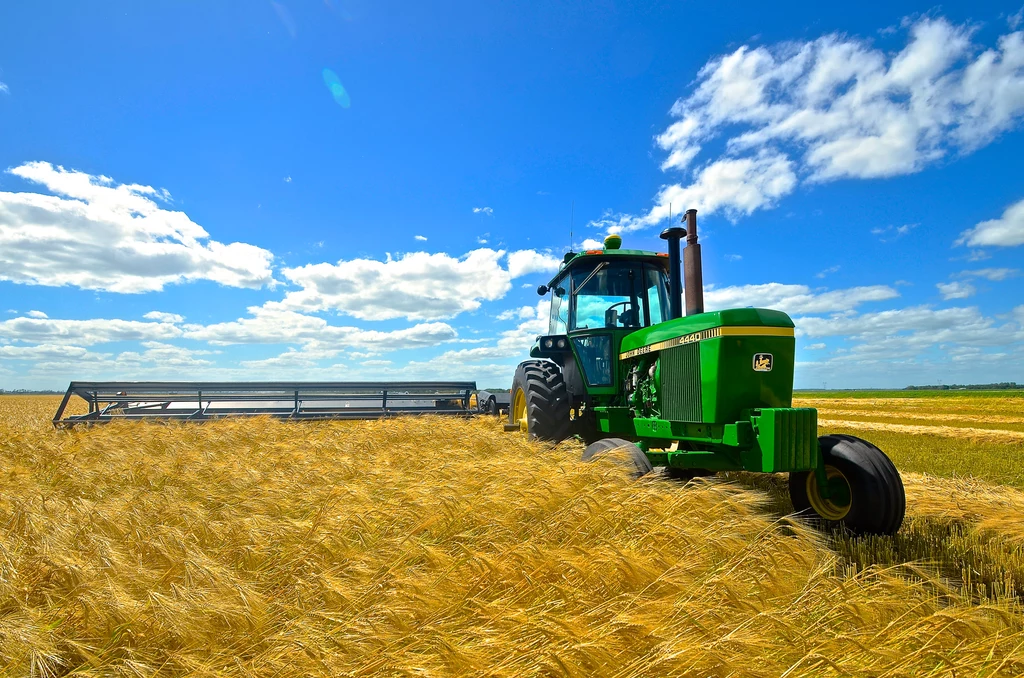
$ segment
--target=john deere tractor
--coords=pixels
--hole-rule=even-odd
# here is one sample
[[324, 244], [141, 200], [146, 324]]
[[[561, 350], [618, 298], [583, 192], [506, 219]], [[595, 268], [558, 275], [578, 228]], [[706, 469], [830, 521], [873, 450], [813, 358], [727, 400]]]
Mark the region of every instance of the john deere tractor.
[[[683, 216], [685, 225], [666, 229], [660, 236], [668, 242], [668, 253], [622, 249], [619, 235], [608, 236], [602, 248], [567, 254], [556, 276], [537, 291], [551, 298], [548, 334], [538, 337], [527, 360], [518, 366], [513, 381], [509, 426], [536, 438], [557, 441], [576, 435], [590, 443], [583, 455], [585, 461], [614, 448], [624, 448], [638, 475], [663, 465], [669, 474], [685, 477], [731, 471], [789, 474], [789, 490], [795, 510], [863, 534], [894, 534], [902, 524], [905, 510], [905, 491], [895, 466], [879, 448], [859, 438], [836, 434], [819, 436], [816, 409], [792, 407], [795, 343], [793, 322], [787, 314], [776, 310], [744, 308], [704, 312], [701, 260], [695, 209]], [[680, 265], [680, 240], [685, 237], [684, 266]]]

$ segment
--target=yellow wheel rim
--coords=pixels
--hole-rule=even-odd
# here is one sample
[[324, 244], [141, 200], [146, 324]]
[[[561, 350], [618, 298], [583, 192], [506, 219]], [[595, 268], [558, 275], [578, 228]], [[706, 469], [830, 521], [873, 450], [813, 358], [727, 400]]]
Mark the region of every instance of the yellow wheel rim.
[[839, 521], [847, 516], [852, 506], [850, 485], [848, 481], [840, 470], [830, 465], [825, 465], [825, 471], [831, 493], [829, 498], [822, 497], [819, 488], [815, 473], [808, 473], [806, 484], [807, 497], [812, 508], [821, 518], [832, 521]]
[[526, 411], [526, 400], [524, 391], [521, 389], [517, 389], [514, 396], [512, 409], [513, 417], [513, 424], [518, 423], [522, 432], [527, 434], [528, 430], [528, 423]]

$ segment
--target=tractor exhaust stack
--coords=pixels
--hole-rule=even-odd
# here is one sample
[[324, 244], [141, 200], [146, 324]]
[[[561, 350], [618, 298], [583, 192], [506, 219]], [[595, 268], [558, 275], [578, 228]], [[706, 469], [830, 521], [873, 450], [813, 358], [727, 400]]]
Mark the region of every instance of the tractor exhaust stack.
[[661, 233], [660, 237], [668, 242], [668, 251], [670, 264], [669, 277], [669, 299], [670, 319], [676, 319], [682, 317], [682, 285], [680, 265], [680, 246], [678, 241], [688, 233], [684, 228], [677, 226], [666, 229]]
[[702, 269], [701, 251], [698, 242], [696, 215], [698, 210], [690, 209], [685, 214], [687, 245], [684, 252], [685, 291], [686, 301], [686, 316], [704, 312]]

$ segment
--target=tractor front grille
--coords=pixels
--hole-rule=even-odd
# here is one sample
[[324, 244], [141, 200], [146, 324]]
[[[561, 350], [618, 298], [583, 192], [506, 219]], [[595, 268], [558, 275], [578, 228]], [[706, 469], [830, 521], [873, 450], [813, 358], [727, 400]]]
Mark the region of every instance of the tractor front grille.
[[695, 342], [667, 349], [661, 352], [660, 378], [661, 382], [661, 410], [662, 418], [668, 420], [691, 422], [701, 422], [703, 418], [701, 394], [700, 343]]

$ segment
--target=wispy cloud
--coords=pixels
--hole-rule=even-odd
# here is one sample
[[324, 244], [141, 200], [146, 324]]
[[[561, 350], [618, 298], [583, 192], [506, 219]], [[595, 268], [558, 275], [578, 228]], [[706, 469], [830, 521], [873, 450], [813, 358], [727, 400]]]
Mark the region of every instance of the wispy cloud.
[[948, 283], [937, 283], [936, 286], [944, 300], [959, 299], [969, 298], [976, 293], [976, 288], [972, 284], [964, 282], [953, 281]]
[[8, 86], [4, 83], [0, 81], [0, 93], [8, 94], [9, 90]]
[[493, 208], [486, 206], [483, 207], [475, 207], [472, 209], [473, 213], [480, 213], [484, 214], [488, 216], [493, 216]]
[[967, 270], [963, 271], [960, 275], [964, 277], [980, 277], [992, 281], [1002, 281], [1020, 275], [1020, 269], [1010, 268], [983, 268], [985, 269]]
[[144, 318], [166, 323], [180, 323], [184, 321], [184, 317], [182, 315], [157, 311], [151, 311], [144, 314]]
[[426, 241], [429, 239], [425, 236], [421, 235], [416, 235], [415, 234], [414, 239], [418, 241]]
[[877, 227], [870, 230], [872, 234], [878, 236], [881, 242], [886, 243], [896, 240], [908, 234], [920, 224], [906, 224], [899, 226], [893, 226]]
[[864, 304], [892, 299], [900, 296], [896, 290], [884, 285], [865, 286], [834, 290], [812, 290], [808, 285], [776, 283], [769, 283], [718, 288], [711, 286], [704, 292], [708, 310], [714, 310], [752, 306], [779, 309], [792, 315], [801, 314], [839, 313], [850, 311]]
[[841, 269], [841, 265], [834, 265], [816, 274], [816, 277], [823, 279], [828, 275], [837, 272]]

